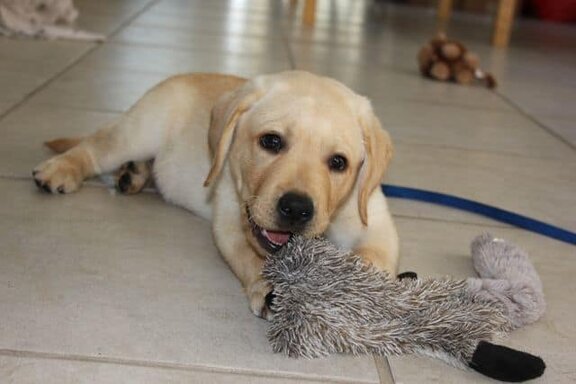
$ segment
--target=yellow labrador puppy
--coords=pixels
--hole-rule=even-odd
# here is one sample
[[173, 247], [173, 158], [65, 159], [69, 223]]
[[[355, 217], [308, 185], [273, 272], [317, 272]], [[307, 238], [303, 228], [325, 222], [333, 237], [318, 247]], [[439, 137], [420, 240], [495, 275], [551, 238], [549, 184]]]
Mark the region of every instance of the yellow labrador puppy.
[[260, 277], [264, 255], [278, 250], [295, 232], [309, 237], [324, 234], [337, 245], [353, 250], [378, 268], [396, 275], [398, 258], [397, 234], [385, 199], [379, 187], [392, 153], [389, 135], [383, 130], [368, 101], [335, 80], [299, 71], [289, 71], [250, 79], [214, 74], [192, 74], [173, 77], [152, 89], [116, 122], [81, 140], [58, 139], [51, 145], [71, 148], [41, 164], [32, 172], [37, 185], [48, 193], [68, 193], [77, 190], [86, 178], [117, 169], [125, 162], [154, 160], [153, 167], [156, 186], [165, 199], [212, 221], [214, 238], [219, 250], [245, 288], [251, 310], [258, 316], [267, 317], [270, 311], [265, 302], [272, 288]]

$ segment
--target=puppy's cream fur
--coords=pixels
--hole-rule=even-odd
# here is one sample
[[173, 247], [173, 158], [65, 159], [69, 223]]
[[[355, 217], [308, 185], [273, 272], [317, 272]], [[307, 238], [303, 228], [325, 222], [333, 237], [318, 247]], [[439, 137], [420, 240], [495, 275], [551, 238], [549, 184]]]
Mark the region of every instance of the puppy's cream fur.
[[[265, 297], [271, 288], [262, 280], [261, 270], [265, 253], [252, 233], [253, 226], [248, 217], [261, 228], [277, 231], [276, 210], [278, 199], [285, 193], [294, 191], [309, 196], [314, 204], [314, 217], [301, 233], [306, 236], [324, 234], [337, 245], [353, 250], [377, 267], [395, 274], [398, 260], [398, 238], [385, 199], [379, 187], [392, 153], [392, 146], [387, 133], [383, 130], [368, 101], [334, 80], [298, 71], [291, 71], [249, 79], [213, 74], [193, 74], [173, 77], [152, 89], [116, 122], [81, 140], [58, 140], [51, 143], [56, 149], [71, 148], [41, 164], [33, 171], [36, 182], [46, 191], [65, 193], [76, 191], [84, 179], [105, 172], [113, 171], [128, 161], [144, 161], [154, 158], [155, 183], [165, 199], [212, 221], [214, 238], [218, 248], [245, 288], [253, 313], [267, 317]], [[268, 132], [283, 137], [285, 148], [277, 154], [262, 150], [258, 139]], [[328, 167], [328, 160], [335, 154], [345, 156], [349, 165], [343, 172], [336, 172]]]

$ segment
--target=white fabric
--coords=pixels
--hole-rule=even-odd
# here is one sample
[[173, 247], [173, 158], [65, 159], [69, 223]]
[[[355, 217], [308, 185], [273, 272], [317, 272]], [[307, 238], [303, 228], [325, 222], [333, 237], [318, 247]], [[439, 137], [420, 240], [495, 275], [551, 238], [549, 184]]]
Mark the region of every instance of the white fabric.
[[74, 28], [74, 23], [78, 17], [79, 13], [75, 7], [72, 0], [0, 0], [0, 34], [8, 36], [26, 36], [39, 38], [84, 40], [91, 41], [101, 41], [105, 39], [104, 35], [84, 31]]

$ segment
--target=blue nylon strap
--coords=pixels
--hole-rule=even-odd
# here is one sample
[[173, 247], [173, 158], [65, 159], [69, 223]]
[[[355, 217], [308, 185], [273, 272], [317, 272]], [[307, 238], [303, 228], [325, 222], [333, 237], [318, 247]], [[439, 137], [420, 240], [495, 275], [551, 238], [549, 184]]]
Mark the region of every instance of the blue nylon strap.
[[470, 200], [446, 194], [434, 192], [413, 188], [382, 184], [382, 190], [386, 196], [396, 198], [401, 198], [426, 202], [450, 207], [474, 213], [537, 233], [571, 244], [576, 245], [576, 233], [518, 214], [488, 205]]

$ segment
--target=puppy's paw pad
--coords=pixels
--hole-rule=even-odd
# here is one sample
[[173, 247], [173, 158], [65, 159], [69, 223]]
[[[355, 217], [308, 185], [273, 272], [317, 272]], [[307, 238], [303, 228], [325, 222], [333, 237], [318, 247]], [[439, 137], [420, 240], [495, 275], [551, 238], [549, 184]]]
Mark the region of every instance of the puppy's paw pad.
[[148, 162], [135, 162], [131, 161], [122, 165], [115, 174], [116, 183], [115, 184], [117, 190], [123, 194], [135, 194], [141, 192], [149, 183], [151, 175], [151, 170]]
[[116, 188], [120, 193], [125, 194], [131, 194], [132, 187], [132, 174], [128, 171], [122, 171], [117, 175]]

